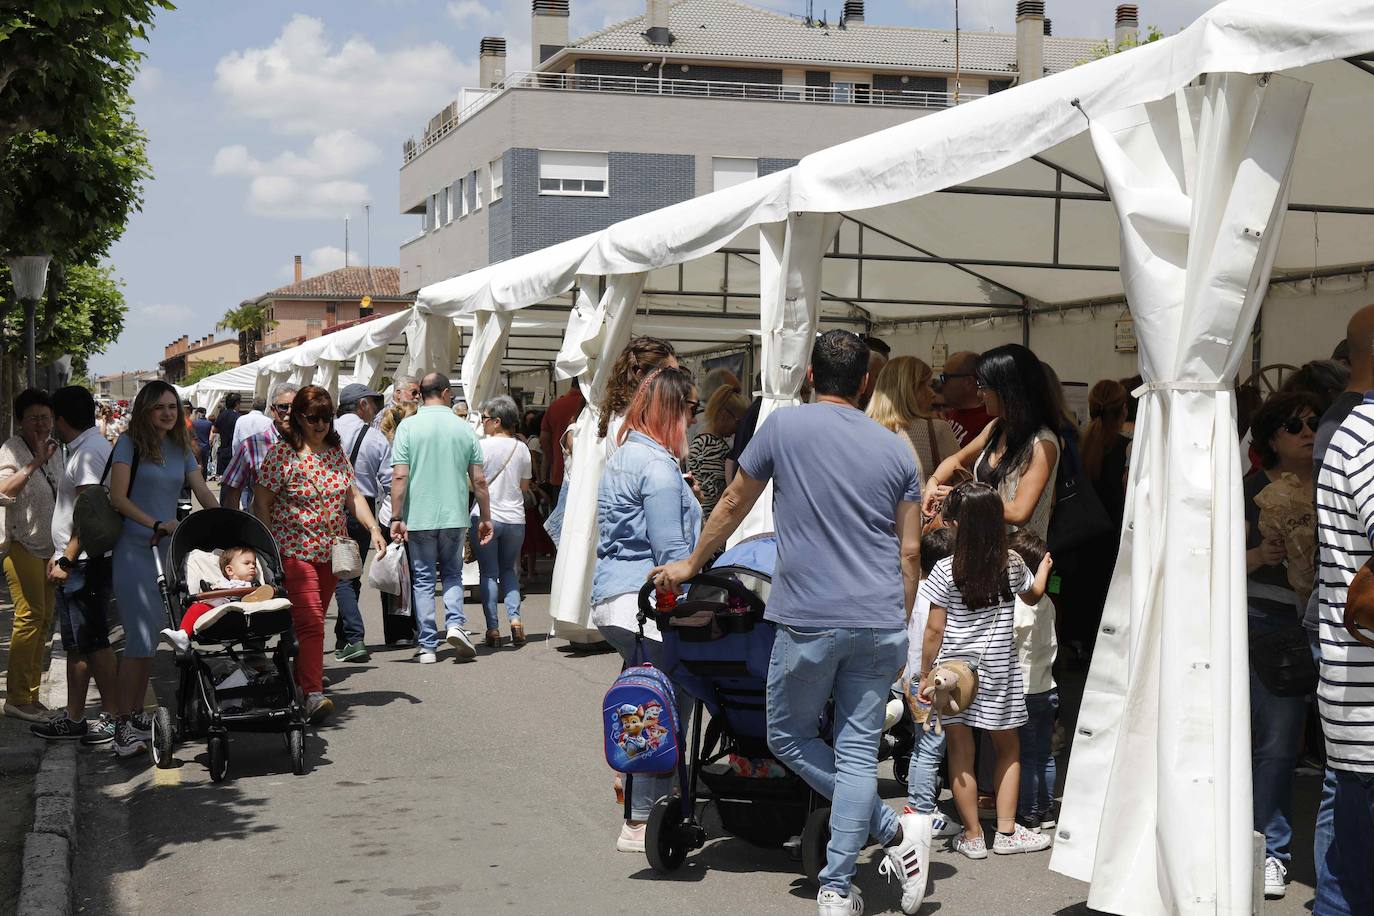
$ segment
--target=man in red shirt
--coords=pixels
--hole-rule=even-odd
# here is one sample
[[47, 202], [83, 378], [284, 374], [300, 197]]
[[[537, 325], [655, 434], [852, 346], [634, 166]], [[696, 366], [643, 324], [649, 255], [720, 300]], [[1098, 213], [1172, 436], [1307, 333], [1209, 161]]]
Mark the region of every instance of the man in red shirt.
[[562, 446], [562, 439], [568, 427], [580, 414], [586, 403], [578, 384], [574, 382], [569, 391], [555, 400], [546, 411], [541, 423], [540, 444], [545, 457], [542, 465], [545, 482], [550, 488], [552, 497], [556, 498], [563, 481], [564, 471], [564, 460]]
[[975, 375], [975, 369], [979, 353], [964, 351], [950, 355], [941, 374], [941, 393], [945, 401], [944, 418], [950, 423], [961, 448], [977, 437], [992, 419], [979, 397]]

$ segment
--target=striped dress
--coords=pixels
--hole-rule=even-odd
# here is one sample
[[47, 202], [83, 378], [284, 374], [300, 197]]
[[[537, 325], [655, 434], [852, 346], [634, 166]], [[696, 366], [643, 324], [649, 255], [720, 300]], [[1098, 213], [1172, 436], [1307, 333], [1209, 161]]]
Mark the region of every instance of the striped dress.
[[1317, 517], [1319, 556], [1315, 586], [1319, 595], [1321, 664], [1318, 691], [1320, 712], [1330, 768], [1374, 775], [1374, 650], [1353, 639], [1342, 623], [1348, 589], [1357, 571], [1371, 557], [1374, 538], [1374, 404], [1367, 394], [1364, 404], [1355, 408], [1332, 437], [1317, 481]]
[[[1014, 639], [1014, 598], [1009, 598], [992, 607], [968, 608], [952, 576], [953, 557], [940, 560], [920, 587], [920, 594], [934, 606], [944, 607], [947, 612], [947, 621], [939, 658], [945, 660], [963, 660], [976, 666], [979, 683], [976, 697], [968, 709], [956, 715], [944, 717], [944, 724], [961, 724], [989, 730], [1016, 729], [1027, 721], [1024, 683]], [[1034, 575], [1017, 553], [1009, 551], [1007, 573], [1014, 593], [1022, 593], [1034, 585]]]

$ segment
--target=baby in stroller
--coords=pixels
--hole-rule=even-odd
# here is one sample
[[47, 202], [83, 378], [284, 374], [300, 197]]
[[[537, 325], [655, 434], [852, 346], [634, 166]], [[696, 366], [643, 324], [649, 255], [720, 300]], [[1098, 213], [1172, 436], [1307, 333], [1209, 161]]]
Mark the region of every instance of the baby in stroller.
[[[250, 546], [238, 545], [224, 549], [218, 558], [218, 565], [223, 577], [201, 585], [210, 587], [201, 593], [203, 600], [190, 604], [176, 629], [169, 627], [161, 630], [161, 635], [181, 654], [188, 653], [197, 622], [204, 619], [206, 628], [232, 609], [226, 605], [239, 605], [269, 600], [276, 596], [272, 586], [262, 585], [258, 577], [256, 552]], [[216, 595], [220, 591], [233, 593]]]

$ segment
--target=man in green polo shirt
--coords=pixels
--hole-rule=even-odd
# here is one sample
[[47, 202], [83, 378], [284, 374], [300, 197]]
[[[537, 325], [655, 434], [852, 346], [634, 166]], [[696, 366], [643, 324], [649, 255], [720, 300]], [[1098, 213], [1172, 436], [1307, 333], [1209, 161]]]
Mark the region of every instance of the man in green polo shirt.
[[486, 545], [493, 535], [482, 451], [472, 427], [452, 413], [450, 381], [443, 373], [428, 373], [419, 383], [423, 406], [397, 428], [392, 450], [392, 536], [407, 542], [417, 624], [418, 660], [423, 664], [435, 663], [438, 637], [435, 621], [436, 578], [442, 578], [447, 642], [455, 648], [459, 660], [475, 659], [475, 648], [464, 630], [462, 570], [465, 538], [470, 524], [469, 487], [477, 502], [479, 542]]

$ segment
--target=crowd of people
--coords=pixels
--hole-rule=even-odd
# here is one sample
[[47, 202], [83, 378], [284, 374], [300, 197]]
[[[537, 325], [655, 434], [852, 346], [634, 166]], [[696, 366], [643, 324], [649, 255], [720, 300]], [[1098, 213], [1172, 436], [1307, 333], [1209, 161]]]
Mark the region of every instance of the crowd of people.
[[[335, 576], [334, 547], [352, 541], [361, 557], [405, 543], [411, 594], [383, 597], [384, 643], [413, 646], [418, 664], [434, 664], [442, 643], [461, 661], [478, 655], [464, 610], [463, 565], [477, 563], [487, 646], [514, 645], [526, 643], [520, 584], [557, 543], [578, 441], [599, 440], [609, 457], [598, 488], [598, 539], [589, 620], [626, 662], [660, 659], [661, 633], [636, 618], [645, 580], [674, 591], [711, 563], [771, 482], [779, 560], [766, 615], [777, 627], [767, 686], [768, 748], [831, 803], [831, 835], [817, 903], [823, 916], [863, 912], [854, 863], [870, 839], [883, 845], [879, 871], [901, 881], [906, 913], [923, 900], [931, 841], [942, 837], [968, 859], [1045, 850], [1056, 822], [1057, 669], [1090, 659], [1124, 521], [1138, 379], [1100, 380], [1089, 389], [1087, 422], [1080, 427], [1054, 371], [1020, 344], [950, 355], [938, 373], [916, 356], [895, 356], [881, 339], [832, 330], [817, 338], [799, 406], [759, 420], [763, 403], [725, 369], [696, 381], [667, 340], [634, 338], [615, 361], [593, 431], [579, 431], [586, 401], [576, 385], [539, 413], [502, 394], [468, 410], [442, 372], [394, 379], [389, 395], [355, 383], [338, 392], [280, 382], [246, 411], [231, 393], [212, 420], [156, 380], [140, 390], [121, 429], [84, 388], [22, 392], [14, 403], [18, 431], [0, 447], [0, 505], [5, 508], [5, 571], [16, 607], [6, 707], [42, 737], [110, 745], [125, 758], [146, 749], [152, 728], [142, 706], [164, 616], [150, 547], [174, 533], [183, 496], [256, 514], [278, 543], [299, 653], [297, 684], [311, 722], [323, 722], [333, 710], [323, 669], [327, 608], [336, 603], [335, 660], [368, 659], [358, 579]], [[1243, 450], [1252, 466], [1245, 479], [1255, 829], [1266, 836], [1265, 895], [1283, 896], [1291, 853], [1293, 772], [1310, 755], [1326, 770], [1316, 834], [1319, 915], [1374, 908], [1371, 799], [1374, 651], [1346, 634], [1341, 614], [1350, 577], [1374, 553], [1364, 532], [1374, 530], [1366, 428], [1374, 423], [1374, 305], [1356, 314], [1334, 358], [1305, 365], [1265, 398], [1245, 386], [1236, 392]], [[936, 670], [960, 659], [978, 672], [974, 701], [918, 734], [904, 810], [890, 809], [876, 794], [878, 748], [895, 682], [918, 721], [929, 717]], [[72, 525], [78, 495], [104, 485], [124, 527], [110, 555], [88, 558]], [[642, 853], [651, 805], [672, 790], [672, 776], [635, 778], [615, 846]], [[49, 711], [37, 698], [46, 639], [56, 615], [68, 658], [68, 708]], [[1078, 479], [1090, 481], [1097, 519], [1058, 512], [1057, 492]], [[946, 758], [952, 810], [939, 808], [941, 762]], [[85, 700], [93, 678], [103, 708], [88, 721]], [[110, 645], [113, 607], [124, 635], [118, 659]], [[226, 580], [256, 583], [247, 567], [225, 568]], [[826, 704], [833, 704], [833, 735], [819, 733]]]

